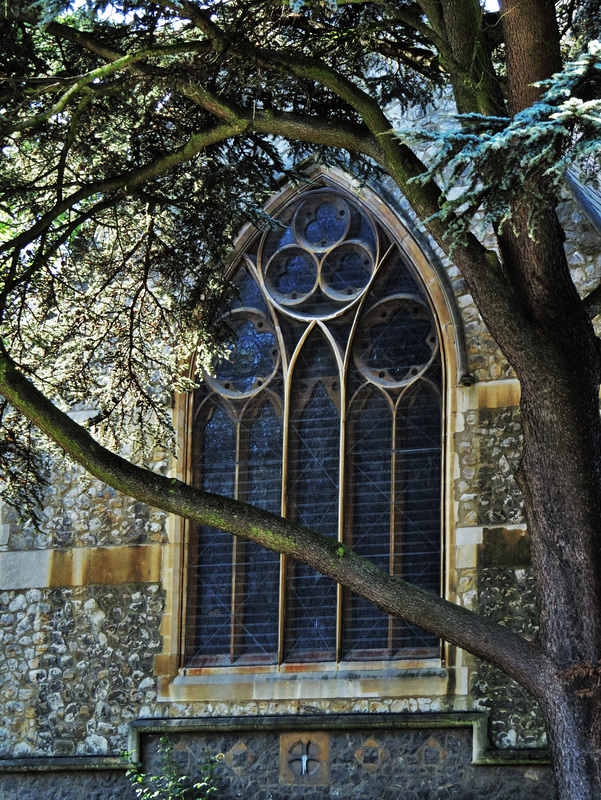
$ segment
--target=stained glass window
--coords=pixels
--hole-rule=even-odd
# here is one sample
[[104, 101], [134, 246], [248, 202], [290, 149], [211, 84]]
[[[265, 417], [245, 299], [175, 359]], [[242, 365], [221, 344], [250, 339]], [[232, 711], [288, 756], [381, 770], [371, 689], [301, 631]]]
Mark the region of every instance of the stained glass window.
[[[228, 355], [216, 360], [195, 391], [192, 438], [192, 480], [197, 485], [281, 514], [348, 544], [383, 569], [438, 594], [441, 586], [442, 367], [438, 334], [433, 314], [419, 277], [392, 238], [357, 199], [330, 188], [314, 188], [297, 195], [279, 211], [279, 224], [256, 237], [236, 273], [238, 293], [226, 317], [232, 334]], [[439, 643], [424, 631], [394, 619], [304, 565], [218, 531], [197, 525], [189, 534], [186, 655], [188, 667], [438, 657]]]

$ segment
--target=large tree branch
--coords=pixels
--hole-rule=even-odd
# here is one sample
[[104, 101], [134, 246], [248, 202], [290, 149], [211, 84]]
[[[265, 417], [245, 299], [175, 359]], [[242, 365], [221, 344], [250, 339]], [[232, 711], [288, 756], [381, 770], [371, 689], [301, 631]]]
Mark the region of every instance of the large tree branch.
[[149, 51], [143, 51], [139, 53], [129, 54], [108, 64], [102, 66], [74, 79], [72, 84], [57, 101], [54, 105], [45, 111], [11, 125], [2, 126], [0, 132], [6, 135], [12, 133], [26, 130], [37, 126], [47, 121], [62, 112], [68, 103], [76, 99], [83, 88], [88, 86], [95, 81], [105, 77], [125, 68], [129, 64], [149, 56]]
[[133, 189], [162, 175], [193, 158], [209, 146], [247, 132], [255, 131], [276, 136], [286, 136], [319, 145], [340, 147], [367, 155], [383, 164], [383, 154], [366, 131], [355, 125], [333, 125], [316, 118], [298, 116], [293, 114], [264, 112], [254, 115], [250, 112], [236, 113], [224, 105], [224, 115], [228, 115], [230, 121], [192, 135], [186, 144], [143, 166], [87, 185], [58, 202], [27, 230], [0, 246], [0, 254], [30, 244], [53, 223], [59, 216], [83, 201], [95, 195], [122, 190], [124, 194], [131, 194]]
[[[222, 95], [218, 95], [196, 81], [187, 78], [183, 79], [166, 70], [161, 70], [160, 75], [144, 65], [138, 63], [139, 57], [125, 63], [126, 54], [107, 46], [88, 34], [61, 23], [49, 23], [47, 31], [58, 37], [68, 40], [98, 55], [109, 62], [123, 64], [123, 67], [135, 73], [159, 79], [165, 87], [176, 91], [218, 118], [235, 125], [249, 126], [257, 132], [297, 139], [315, 144], [342, 148], [369, 156], [379, 163], [383, 164], [383, 153], [376, 140], [370, 136], [367, 128], [351, 123], [335, 124], [313, 117], [284, 112], [252, 111], [235, 106]], [[147, 48], [145, 56], [170, 52], [186, 52], [192, 48], [188, 45], [178, 46], [174, 45], [161, 48]], [[207, 45], [207, 41], [194, 44], [196, 49]], [[215, 29], [211, 22], [211, 30]]]
[[369, 561], [335, 540], [270, 513], [234, 500], [211, 494], [136, 466], [98, 444], [89, 433], [61, 411], [18, 371], [8, 358], [0, 356], [0, 391], [5, 398], [92, 475], [125, 494], [170, 513], [244, 537], [276, 552], [283, 553], [307, 564], [365, 598], [384, 611], [404, 619], [498, 666], [536, 696], [540, 695], [555, 673], [554, 664], [541, 649], [505, 627], [388, 574]]
[[293, 62], [286, 61], [280, 54], [257, 49], [257, 58], [262, 63], [277, 65], [283, 72], [321, 83], [347, 102], [359, 113], [382, 150], [383, 158], [380, 162], [387, 170], [437, 243], [461, 270], [493, 335], [501, 344], [509, 332], [513, 344], [528, 353], [537, 343], [536, 331], [523, 311], [513, 288], [502, 271], [496, 255], [485, 248], [471, 231], [466, 234], [461, 245], [457, 245], [451, 232], [453, 219], [452, 214], [443, 221], [438, 214], [443, 199], [441, 190], [432, 179], [424, 183], [416, 179], [427, 169], [411, 148], [399, 140], [378, 103], [358, 86], [319, 59], [300, 58]]
[[[395, 136], [389, 121], [376, 100], [361, 88], [321, 59], [256, 47], [247, 42], [232, 42], [209, 15], [193, 3], [183, 0], [178, 6], [178, 13], [184, 13], [214, 44], [217, 50], [229, 48], [238, 52], [263, 66], [297, 78], [314, 81], [326, 87], [350, 105], [361, 117], [381, 149], [382, 157], [375, 159], [387, 169], [420, 218], [429, 232], [444, 251], [460, 268], [493, 335], [502, 343], [502, 334], [510, 334], [511, 341], [524, 352], [529, 352], [536, 344], [536, 332], [525, 314], [511, 285], [502, 271], [496, 255], [485, 248], [471, 232], [466, 235], [464, 243], [456, 247], [451, 233], [452, 217], [443, 222], [438, 216], [442, 197], [439, 187], [432, 181], [423, 184], [415, 179], [427, 169], [411, 149]], [[175, 8], [169, 0], [164, 0], [163, 5]], [[274, 135], [288, 135], [276, 129]]]
[[239, 125], [229, 125], [221, 124], [209, 129], [192, 135], [186, 144], [143, 166], [87, 185], [57, 203], [26, 231], [8, 241], [0, 247], [0, 253], [24, 246], [33, 241], [61, 215], [81, 202], [97, 194], [123, 190], [125, 195], [132, 189], [163, 174], [193, 158], [210, 145], [227, 139], [240, 133], [242, 129]]

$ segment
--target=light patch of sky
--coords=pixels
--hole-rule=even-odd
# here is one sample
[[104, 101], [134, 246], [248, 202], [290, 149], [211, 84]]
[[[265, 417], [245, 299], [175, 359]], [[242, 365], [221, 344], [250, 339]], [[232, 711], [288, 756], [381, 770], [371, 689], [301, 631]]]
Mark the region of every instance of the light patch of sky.
[[498, 0], [486, 0], [483, 4], [486, 11], [495, 12], [500, 10], [500, 5]]
[[[136, 11], [131, 11], [124, 15], [120, 12], [110, 3], [103, 9], [96, 12], [99, 19], [104, 20], [109, 20], [114, 23], [123, 24], [130, 24], [138, 15], [141, 19], [145, 13], [143, 8]], [[169, 27], [177, 31], [185, 24], [183, 20], [172, 19], [168, 22]], [[74, 0], [72, 4], [73, 11], [81, 8], [87, 4], [90, 0]]]
[[[105, 20], [109, 19], [117, 23], [128, 23], [133, 21], [135, 15], [132, 11], [125, 15], [118, 12], [113, 5], [109, 4], [102, 10], [98, 10], [97, 14], [100, 19]], [[78, 10], [87, 4], [87, 0], [74, 0], [72, 6], [74, 10]]]

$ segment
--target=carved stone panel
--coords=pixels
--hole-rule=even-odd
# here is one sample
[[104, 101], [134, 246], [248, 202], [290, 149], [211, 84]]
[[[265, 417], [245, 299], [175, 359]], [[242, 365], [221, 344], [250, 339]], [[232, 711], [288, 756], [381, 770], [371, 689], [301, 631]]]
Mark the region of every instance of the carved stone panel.
[[323, 733], [283, 733], [280, 738], [280, 783], [287, 785], [328, 785], [330, 765], [329, 760], [329, 734]]

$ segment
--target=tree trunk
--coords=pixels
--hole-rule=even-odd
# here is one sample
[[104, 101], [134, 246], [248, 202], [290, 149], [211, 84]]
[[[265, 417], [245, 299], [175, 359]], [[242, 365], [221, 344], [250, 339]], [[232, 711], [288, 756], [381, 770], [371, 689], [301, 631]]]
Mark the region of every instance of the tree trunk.
[[601, 796], [599, 721], [601, 717], [601, 698], [598, 687], [601, 652], [601, 530], [601, 495], [598, 466], [601, 462], [598, 399], [598, 384], [591, 379], [595, 366], [583, 364], [582, 355], [572, 351], [572, 365], [548, 359], [546, 386], [535, 387], [522, 377], [522, 408], [525, 444], [520, 474], [530, 532], [540, 620], [540, 644], [557, 665], [557, 677], [539, 700], [543, 709], [559, 800], [599, 800]]
[[[601, 750], [599, 734], [599, 722], [601, 715], [601, 693], [598, 687], [578, 690], [575, 686], [582, 685], [582, 680], [568, 681], [559, 677], [557, 682], [549, 688], [548, 697], [541, 704], [549, 736], [549, 747], [554, 768], [558, 800], [599, 800], [601, 796]], [[579, 692], [592, 693], [592, 696], [579, 696]], [[594, 682], [599, 679], [591, 676]]]
[[552, 208], [538, 226], [536, 242], [527, 235], [527, 211], [517, 208], [513, 219], [514, 231], [500, 238], [505, 272], [516, 291], [517, 303], [537, 334], [528, 350], [509, 335], [503, 320], [484, 313], [485, 319], [520, 379], [524, 450], [517, 477], [523, 494], [531, 544], [540, 623], [540, 645], [556, 666], [556, 675], [537, 696], [543, 710], [560, 800], [600, 800], [601, 788], [598, 766], [601, 761], [599, 726], [601, 702], [597, 687], [601, 657], [601, 426], [599, 411], [599, 377], [601, 370], [598, 341], [573, 284]]
[[[486, 323], [515, 370], [521, 384], [524, 451], [517, 478], [521, 486], [532, 545], [533, 565], [540, 619], [540, 645], [556, 666], [556, 673], [537, 697], [544, 714], [559, 800], [599, 800], [601, 793], [601, 662], [601, 429], [599, 410], [599, 378], [601, 374], [599, 343], [573, 284], [563, 246], [562, 233], [551, 204], [539, 209], [533, 238], [529, 204], [516, 197], [510, 224], [499, 237], [504, 274], [515, 295], [517, 310], [534, 335], [528, 344], [519, 338], [480, 289], [477, 273], [470, 277], [474, 295]], [[502, 0], [509, 80], [509, 108], [513, 115], [537, 100], [539, 90], [532, 83], [548, 77], [560, 67], [559, 40], [552, 0]], [[529, 187], [535, 197], [536, 186]]]

